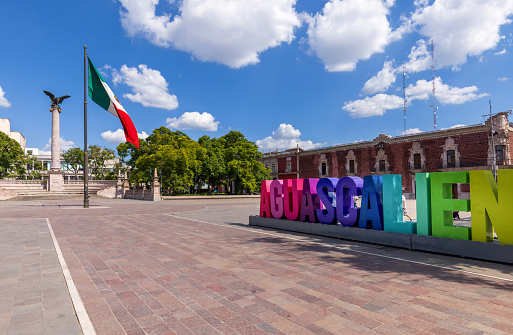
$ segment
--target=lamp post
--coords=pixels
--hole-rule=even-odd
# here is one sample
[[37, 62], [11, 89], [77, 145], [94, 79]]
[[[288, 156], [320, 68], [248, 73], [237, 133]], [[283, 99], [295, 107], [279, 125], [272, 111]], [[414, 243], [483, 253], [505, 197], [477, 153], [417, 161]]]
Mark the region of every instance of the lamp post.
[[[482, 115], [485, 116], [489, 116], [489, 118], [491, 129], [491, 142], [492, 162], [492, 173], [494, 177], [495, 181], [497, 181], [497, 172], [498, 168], [496, 160], [496, 154], [494, 142], [494, 133], [492, 116], [492, 111], [491, 100], [489, 100], [490, 110], [489, 114], [487, 115]], [[512, 110], [513, 109], [509, 109], [503, 113], [511, 114]], [[496, 115], [501, 113], [497, 113], [493, 115]]]
[[491, 131], [491, 136], [492, 156], [492, 173], [494, 177], [495, 181], [497, 181], [497, 175], [496, 158], [494, 140], [493, 122], [492, 117], [492, 111], [491, 100], [489, 100], [490, 110], [489, 116], [490, 115], [489, 121], [490, 119]]

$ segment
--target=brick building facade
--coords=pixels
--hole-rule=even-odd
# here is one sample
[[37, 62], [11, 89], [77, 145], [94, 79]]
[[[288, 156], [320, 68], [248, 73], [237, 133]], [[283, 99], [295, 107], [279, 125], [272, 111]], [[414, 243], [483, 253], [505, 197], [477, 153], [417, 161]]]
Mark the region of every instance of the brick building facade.
[[[482, 170], [491, 170], [493, 161], [490, 118], [483, 124], [395, 137], [381, 134], [371, 141], [348, 144], [310, 150], [303, 150], [299, 148], [278, 152], [265, 153], [260, 161], [270, 168], [273, 179], [312, 178], [354, 176], [393, 174], [401, 174], [403, 191], [408, 198], [415, 198], [415, 173], [425, 172]], [[493, 116], [494, 142], [497, 168], [513, 168], [513, 128], [508, 119], [508, 113], [504, 112]], [[454, 185], [454, 194], [461, 198], [469, 197], [469, 184]]]

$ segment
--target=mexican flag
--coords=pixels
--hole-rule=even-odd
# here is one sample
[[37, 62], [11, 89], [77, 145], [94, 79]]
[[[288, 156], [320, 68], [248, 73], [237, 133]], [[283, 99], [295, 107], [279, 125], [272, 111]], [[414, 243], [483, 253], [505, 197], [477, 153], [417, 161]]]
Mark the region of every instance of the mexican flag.
[[139, 149], [139, 141], [136, 129], [131, 119], [110, 88], [92, 63], [88, 56], [88, 94], [90, 98], [100, 106], [112, 114], [120, 119], [125, 135], [126, 141], [132, 143]]

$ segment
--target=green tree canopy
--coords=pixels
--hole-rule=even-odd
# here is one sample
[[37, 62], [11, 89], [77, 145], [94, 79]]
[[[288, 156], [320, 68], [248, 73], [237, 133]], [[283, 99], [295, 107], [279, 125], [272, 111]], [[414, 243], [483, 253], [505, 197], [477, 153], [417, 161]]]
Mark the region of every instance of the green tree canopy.
[[262, 163], [258, 161], [262, 156], [258, 149], [258, 146], [253, 142], [246, 139], [242, 133], [235, 131], [231, 131], [220, 138], [224, 148], [224, 155], [227, 171], [228, 179], [235, 182], [235, 189], [231, 191], [234, 193], [241, 193], [244, 189], [254, 193], [260, 191], [261, 181], [269, 177], [270, 172]]
[[144, 155], [149, 152], [149, 147], [147, 141], [139, 138], [139, 149], [133, 144], [128, 142], [122, 143], [118, 145], [116, 149], [120, 160], [120, 165], [125, 167], [130, 170], [135, 169], [135, 164], [138, 158]]
[[195, 141], [182, 132], [178, 131], [173, 132], [166, 127], [161, 127], [154, 130], [146, 140], [148, 144], [148, 149], [146, 153], [138, 158], [135, 165], [136, 168], [130, 179], [138, 183], [148, 183], [151, 179], [155, 167], [161, 171], [162, 185], [163, 189], [171, 190], [174, 192], [182, 192], [194, 186], [194, 176], [201, 173], [201, 163], [198, 159], [207, 151]]
[[25, 174], [25, 167], [27, 160], [22, 149], [20, 144], [16, 141], [12, 139], [4, 133], [0, 131], [0, 179], [2, 179], [10, 176], [21, 175]]
[[224, 158], [224, 147], [222, 142], [218, 139], [214, 138], [212, 139], [205, 135], [198, 139], [198, 143], [206, 150], [205, 154], [200, 159], [202, 165], [200, 174], [198, 177], [198, 184], [205, 182], [210, 186], [210, 191], [217, 189], [222, 185], [226, 178], [226, 174], [227, 170]]
[[126, 165], [130, 173], [130, 182], [139, 185], [145, 184], [149, 185], [155, 168], [161, 172], [162, 187], [170, 192], [179, 193], [193, 189], [197, 192], [204, 184], [208, 185], [210, 191], [217, 189], [222, 185], [236, 185], [230, 192], [239, 193], [245, 190], [252, 192], [260, 191], [261, 180], [270, 178], [270, 171], [261, 163], [256, 161], [262, 157], [255, 143], [248, 140], [240, 132], [232, 131], [220, 138], [211, 138], [205, 135], [195, 141], [181, 131], [172, 131], [164, 126], [156, 129], [144, 140], [140, 140], [140, 150], [130, 143], [122, 143], [117, 148], [121, 163]]
[[94, 178], [98, 180], [103, 180], [107, 173], [106, 167], [109, 160], [113, 160], [115, 158], [115, 154], [113, 150], [95, 145], [88, 146], [88, 159], [89, 167], [92, 171], [92, 174], [94, 174]]
[[75, 176], [76, 179], [80, 168], [83, 168], [84, 162], [84, 152], [81, 148], [73, 147], [62, 153], [61, 155], [63, 162], [65, 162], [72, 171], [73, 169]]

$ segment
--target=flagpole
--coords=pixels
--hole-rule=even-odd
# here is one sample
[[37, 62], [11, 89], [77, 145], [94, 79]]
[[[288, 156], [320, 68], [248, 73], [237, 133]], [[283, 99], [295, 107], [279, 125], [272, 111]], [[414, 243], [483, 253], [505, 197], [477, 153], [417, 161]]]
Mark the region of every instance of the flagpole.
[[84, 182], [84, 208], [89, 208], [88, 182], [88, 162], [87, 139], [87, 54], [86, 47], [84, 44], [84, 178], [83, 176]]

